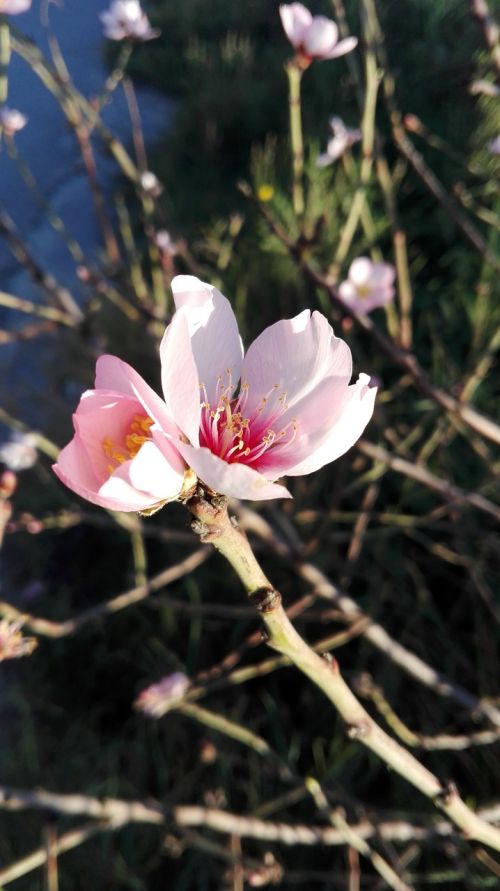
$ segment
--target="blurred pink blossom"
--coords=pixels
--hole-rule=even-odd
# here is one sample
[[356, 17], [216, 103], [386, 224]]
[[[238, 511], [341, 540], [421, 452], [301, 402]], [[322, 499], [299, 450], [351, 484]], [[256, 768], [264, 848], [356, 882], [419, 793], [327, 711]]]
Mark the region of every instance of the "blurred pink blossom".
[[12, 471], [18, 471], [31, 468], [36, 463], [38, 456], [36, 445], [37, 440], [33, 434], [16, 432], [12, 434], [11, 438], [0, 446], [0, 462], [2, 463]]
[[162, 229], [155, 232], [155, 241], [158, 248], [162, 255], [172, 258], [178, 254], [178, 247], [167, 230]]
[[61, 481], [76, 493], [93, 503], [109, 509], [127, 511], [150, 511], [178, 498], [193, 480], [172, 441], [178, 437], [178, 432], [163, 401], [131, 367], [115, 356], [101, 356], [97, 362], [95, 389], [84, 392], [73, 418], [75, 434], [71, 441], [60, 453], [54, 471]]
[[369, 387], [369, 377], [363, 373], [351, 387], [352, 359], [348, 346], [335, 336], [326, 318], [318, 312], [304, 311], [293, 319], [280, 321], [269, 327], [253, 342], [245, 357], [234, 314], [228, 300], [215, 288], [192, 276], [180, 275], [172, 280], [176, 312], [164, 335], [160, 349], [163, 391], [169, 411], [181, 434], [176, 446], [186, 462], [207, 487], [216, 492], [238, 498], [264, 500], [290, 496], [286, 488], [274, 482], [283, 475], [295, 476], [311, 473], [344, 454], [358, 439], [372, 415], [376, 390]]
[[17, 109], [13, 109], [7, 106], [0, 107], [0, 131], [4, 131], [9, 136], [13, 135], [17, 132], [25, 127], [28, 122], [28, 118]]
[[23, 625], [22, 621], [10, 622], [6, 619], [0, 621], [0, 662], [4, 660], [23, 657], [31, 654], [37, 645], [36, 639], [32, 638], [23, 637], [21, 630]]
[[324, 167], [333, 163], [341, 157], [351, 146], [360, 141], [362, 137], [362, 133], [360, 129], [353, 129], [346, 127], [341, 118], [334, 116], [329, 120], [329, 125], [333, 135], [327, 145], [327, 149], [325, 153], [318, 156], [316, 163], [318, 167]]
[[112, 0], [109, 10], [100, 14], [100, 19], [103, 25], [104, 33], [107, 38], [112, 40], [133, 39], [143, 41], [154, 39], [160, 35], [160, 31], [151, 27], [148, 17], [142, 9], [139, 0]]
[[163, 191], [163, 187], [154, 173], [148, 170], [141, 173], [140, 178], [140, 183], [143, 190], [149, 195], [154, 198], [159, 197]]
[[296, 2], [291, 4], [283, 4], [279, 8], [282, 24], [287, 37], [296, 51], [298, 61], [301, 67], [306, 67], [314, 60], [328, 60], [346, 54], [355, 48], [358, 42], [356, 37], [349, 37], [339, 42], [338, 26], [332, 20], [322, 16], [313, 16], [307, 8], [300, 3]]
[[19, 14], [28, 10], [31, 6], [33, 0], [0, 0], [0, 14]]
[[144, 689], [137, 698], [134, 704], [136, 709], [153, 718], [158, 718], [165, 714], [172, 706], [175, 701], [182, 699], [190, 684], [189, 680], [186, 675], [181, 672], [175, 672], [163, 678], [158, 682]]
[[394, 298], [395, 292], [394, 286], [395, 270], [391, 264], [379, 262], [372, 262], [368, 257], [359, 257], [353, 261], [349, 269], [348, 278], [340, 284], [338, 292], [344, 303], [359, 314], [367, 314], [376, 308], [387, 304]]

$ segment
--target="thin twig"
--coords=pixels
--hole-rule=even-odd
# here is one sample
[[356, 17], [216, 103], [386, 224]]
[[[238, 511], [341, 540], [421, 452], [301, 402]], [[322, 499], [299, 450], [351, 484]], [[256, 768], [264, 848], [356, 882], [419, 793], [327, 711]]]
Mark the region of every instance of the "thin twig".
[[[0, 870], [0, 886], [4, 887], [19, 878], [41, 867], [46, 863], [47, 855], [46, 845], [33, 851], [29, 854]], [[100, 824], [96, 821], [79, 827], [59, 836], [54, 845], [54, 851], [58, 856], [81, 845], [99, 833], [109, 831], [112, 827], [107, 824]]]
[[366, 440], [360, 440], [357, 444], [357, 448], [364, 454], [377, 461], [387, 465], [393, 470], [415, 480], [436, 492], [447, 501], [453, 504], [453, 507], [464, 505], [471, 506], [500, 522], [500, 507], [478, 493], [465, 491], [446, 480], [436, 476], [419, 464], [415, 464], [389, 452], [385, 449]]
[[482, 415], [471, 406], [456, 399], [447, 391], [433, 385], [420, 365], [415, 355], [400, 348], [380, 331], [368, 315], [360, 315], [347, 306], [339, 296], [337, 289], [332, 285], [327, 276], [317, 271], [307, 260], [299, 244], [291, 239], [266, 208], [253, 194], [248, 184], [240, 183], [240, 190], [256, 207], [270, 229], [287, 249], [307, 278], [318, 287], [322, 289], [343, 312], [355, 321], [360, 328], [372, 337], [378, 347], [396, 364], [409, 374], [417, 388], [447, 412], [458, 417], [467, 425], [483, 436], [500, 445], [500, 426], [489, 418]]
[[[315, 846], [319, 845], [334, 846], [342, 846], [346, 844], [345, 833], [336, 828], [266, 821], [252, 817], [244, 817], [221, 810], [196, 806], [180, 805], [174, 808], [174, 817], [179, 826], [201, 826], [223, 834], [236, 834], [242, 837], [258, 839], [269, 842], [273, 841], [290, 846], [295, 845]], [[396, 843], [407, 843], [411, 841], [424, 841], [439, 838], [453, 838], [457, 832], [449, 821], [440, 820], [426, 826], [417, 825], [407, 821], [386, 821], [376, 822], [364, 821], [350, 826], [351, 830], [361, 839], [378, 838]], [[495, 810], [482, 817], [497, 821], [500, 817], [500, 807], [497, 806]]]
[[479, 841], [500, 852], [500, 830], [490, 826], [466, 805], [454, 784], [450, 782], [444, 786], [434, 774], [420, 763], [413, 755], [377, 725], [355, 696], [346, 683], [335, 660], [323, 658], [315, 653], [300, 636], [288, 618], [281, 602], [281, 597], [268, 580], [256, 559], [244, 533], [231, 522], [224, 499], [208, 501], [198, 493], [186, 505], [195, 518], [194, 528], [205, 543], [210, 542], [232, 566], [259, 614], [268, 635], [268, 643], [275, 650], [290, 659], [299, 671], [310, 679], [324, 694], [344, 720], [349, 738], [358, 741], [426, 797], [458, 826], [469, 839]]
[[275, 553], [288, 561], [292, 560], [294, 568], [298, 575], [312, 585], [315, 594], [328, 600], [337, 606], [352, 619], [366, 619], [368, 623], [362, 633], [384, 656], [392, 661], [421, 684], [431, 689], [437, 694], [455, 701], [463, 708], [487, 718], [495, 727], [500, 727], [500, 711], [492, 705], [481, 700], [424, 661], [421, 657], [409, 650], [389, 635], [385, 628], [366, 614], [359, 606], [356, 601], [333, 584], [321, 570], [303, 558], [303, 545], [297, 535], [294, 544], [277, 537], [271, 526], [260, 516], [251, 510], [240, 506], [238, 510], [238, 516], [243, 528], [253, 532], [268, 543]]

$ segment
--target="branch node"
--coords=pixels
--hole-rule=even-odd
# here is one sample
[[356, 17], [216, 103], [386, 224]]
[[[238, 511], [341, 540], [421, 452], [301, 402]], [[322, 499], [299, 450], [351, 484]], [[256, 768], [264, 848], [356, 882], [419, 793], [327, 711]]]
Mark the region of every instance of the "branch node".
[[442, 784], [442, 788], [436, 796], [434, 800], [437, 806], [448, 806], [452, 803], [454, 799], [459, 797], [457, 786], [452, 780], [447, 780]]
[[281, 596], [279, 592], [271, 588], [261, 587], [250, 593], [249, 597], [258, 612], [265, 615], [273, 611], [279, 607], [281, 603]]
[[329, 652], [322, 653], [323, 660], [327, 663], [332, 673], [338, 674], [340, 670], [338, 662], [336, 658]]
[[356, 740], [364, 739], [371, 733], [371, 727], [368, 721], [361, 720], [346, 725], [346, 733], [349, 739]]

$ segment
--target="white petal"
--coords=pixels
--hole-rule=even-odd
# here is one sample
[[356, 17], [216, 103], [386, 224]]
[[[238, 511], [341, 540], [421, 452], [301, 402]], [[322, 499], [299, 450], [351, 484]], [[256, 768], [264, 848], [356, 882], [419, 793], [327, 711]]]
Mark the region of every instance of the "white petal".
[[337, 44], [338, 36], [338, 29], [336, 24], [331, 20], [323, 16], [315, 16], [305, 35], [304, 42], [304, 51], [310, 56], [318, 59], [327, 58]]
[[192, 351], [192, 341], [189, 335], [187, 319], [178, 310], [166, 331], [160, 347], [162, 386], [166, 404], [175, 422], [192, 444], [197, 445], [198, 443], [201, 409], [200, 391], [198, 369]]
[[281, 321], [267, 328], [251, 345], [244, 360], [241, 380], [249, 384], [248, 399], [245, 408], [245, 413], [257, 408], [262, 397], [270, 393], [274, 387], [277, 393], [286, 392], [286, 403], [292, 408], [295, 403], [314, 388], [323, 378], [332, 376], [344, 378], [349, 381], [352, 371], [352, 362], [350, 350], [345, 342], [335, 337], [333, 331], [326, 318], [316, 311], [311, 317], [308, 309], [292, 319]]
[[205, 447], [195, 448], [181, 443], [179, 448], [189, 466], [193, 469], [201, 481], [216, 492], [235, 498], [255, 500], [266, 500], [292, 497], [286, 488], [268, 480], [261, 474], [249, 467], [238, 463], [228, 464]]
[[349, 279], [354, 285], [364, 287], [370, 285], [374, 265], [370, 258], [362, 256], [354, 260], [349, 268], [348, 277]]
[[285, 4], [279, 7], [279, 11], [284, 31], [292, 45], [297, 48], [301, 45], [305, 34], [312, 21], [312, 15], [308, 9], [300, 3]]
[[374, 405], [377, 389], [368, 386], [369, 378], [366, 374], [361, 374], [356, 383], [348, 388], [347, 395], [339, 416], [326, 437], [318, 445], [317, 449], [307, 458], [287, 471], [287, 475], [297, 476], [310, 473], [335, 460], [341, 456], [351, 448], [362, 434], [373, 413]]
[[[172, 282], [172, 289], [177, 310], [176, 315], [181, 312], [187, 321], [192, 351], [198, 371], [199, 382], [204, 385], [210, 403], [215, 403], [218, 378], [222, 375], [226, 379], [229, 368], [235, 387], [240, 377], [243, 349], [234, 313], [229, 302], [217, 289], [193, 276], [176, 276]], [[169, 329], [165, 333], [166, 338]]]

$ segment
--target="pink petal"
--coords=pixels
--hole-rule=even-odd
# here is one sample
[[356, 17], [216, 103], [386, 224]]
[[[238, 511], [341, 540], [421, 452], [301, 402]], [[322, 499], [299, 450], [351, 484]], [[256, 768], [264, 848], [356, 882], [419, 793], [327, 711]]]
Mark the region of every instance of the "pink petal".
[[176, 276], [172, 281], [172, 289], [177, 310], [176, 316], [180, 313], [187, 321], [192, 351], [198, 372], [199, 383], [204, 385], [210, 403], [215, 403], [217, 396], [217, 385], [220, 375], [226, 376], [230, 368], [235, 387], [240, 377], [243, 349], [234, 313], [228, 300], [215, 288], [192, 276]]
[[327, 57], [329, 59], [337, 58], [352, 51], [356, 47], [358, 43], [358, 39], [355, 37], [349, 37], [336, 44], [329, 53]]
[[323, 16], [315, 16], [312, 21], [304, 36], [303, 45], [304, 52], [309, 56], [319, 59], [328, 58], [336, 45], [338, 40], [338, 29], [336, 24], [331, 20]]
[[323, 168], [332, 164], [335, 159], [330, 155], [328, 151], [325, 153], [323, 153], [318, 156], [316, 162], [316, 167]]
[[110, 510], [129, 511], [139, 511], [153, 506], [156, 500], [145, 494], [139, 493], [127, 485], [109, 486], [105, 482], [106, 492], [97, 478], [89, 461], [86, 450], [76, 435], [73, 440], [60, 452], [57, 463], [53, 465], [53, 469], [58, 478], [71, 490], [89, 502]]
[[266, 500], [285, 497], [291, 497], [286, 488], [269, 481], [258, 472], [247, 466], [237, 463], [229, 464], [215, 455], [206, 448], [194, 448], [181, 442], [179, 449], [186, 461], [204, 483], [216, 492], [235, 498], [255, 500]]
[[96, 503], [89, 493], [96, 494], [102, 480], [96, 474], [81, 441], [78, 436], [74, 436], [68, 445], [60, 451], [57, 461], [53, 466], [53, 470], [60, 480], [73, 491]]
[[150, 432], [155, 445], [161, 452], [172, 470], [178, 474], [183, 476], [186, 469], [185, 461], [180, 454], [177, 447], [179, 439], [172, 440], [168, 435], [165, 435], [163, 431], [155, 425], [151, 428]]
[[344, 403], [337, 419], [326, 437], [318, 445], [316, 449], [310, 456], [293, 467], [287, 470], [288, 475], [296, 476], [310, 473], [335, 460], [348, 451], [361, 435], [373, 413], [376, 394], [376, 388], [368, 387], [369, 377], [362, 373], [354, 385], [349, 386]]
[[278, 445], [270, 449], [259, 459], [258, 469], [270, 479], [289, 474], [289, 468], [297, 466], [317, 452], [319, 446], [330, 434], [342, 415], [346, 402], [349, 398], [351, 389], [346, 378], [327, 377], [319, 383], [316, 388], [280, 418], [280, 424], [284, 426], [295, 419], [297, 426], [295, 439], [288, 444]]
[[356, 259], [351, 264], [348, 274], [348, 278], [354, 285], [362, 287], [369, 286], [371, 282], [371, 278], [374, 265], [370, 258], [362, 256]]
[[185, 316], [179, 310], [174, 316], [164, 335], [160, 348], [162, 386], [167, 406], [175, 422], [187, 438], [194, 444], [198, 445], [201, 410], [200, 385], [198, 371], [192, 351], [192, 341], [189, 335], [188, 323]]
[[391, 287], [382, 287], [380, 288], [373, 288], [368, 296], [363, 301], [365, 308], [365, 312], [369, 312], [377, 308], [388, 304], [394, 297], [395, 293], [395, 289]]
[[376, 263], [373, 263], [371, 279], [371, 285], [375, 288], [380, 288], [380, 289], [389, 287], [394, 283], [396, 273], [394, 265], [381, 262]]
[[242, 380], [249, 384], [248, 398], [245, 413], [256, 409], [263, 396], [267, 396], [277, 384], [280, 392], [286, 391], [286, 400], [291, 409], [305, 394], [312, 391], [324, 377], [334, 376], [344, 378], [349, 381], [352, 369], [351, 353], [346, 343], [335, 337], [332, 329], [325, 317], [316, 311], [311, 318], [309, 311], [305, 310], [293, 319], [280, 321], [266, 329], [251, 345], [243, 363]]
[[351, 281], [347, 279], [340, 284], [338, 288], [338, 294], [346, 303], [350, 304], [352, 300], [358, 301], [359, 297], [357, 289]]
[[350, 144], [347, 134], [338, 134], [331, 139], [328, 143], [327, 152], [333, 162], [344, 154]]
[[95, 500], [95, 503], [111, 509], [127, 512], [146, 510], [153, 507], [158, 504], [159, 499], [136, 489], [122, 476], [123, 466], [120, 471], [112, 475], [102, 486], [99, 491], [98, 496], [99, 500]]
[[282, 23], [285, 33], [292, 45], [296, 48], [301, 46], [305, 34], [312, 21], [312, 15], [308, 9], [300, 3], [292, 3], [279, 6], [279, 11]]
[[104, 355], [98, 358], [96, 365], [96, 376], [95, 385], [96, 389], [112, 390], [135, 397], [142, 405], [147, 415], [153, 419], [165, 431], [174, 436], [178, 434], [174, 423], [163, 400], [129, 364], [112, 355]]
[[99, 391], [88, 391], [84, 393], [73, 417], [75, 432], [91, 463], [95, 474], [102, 484], [109, 475], [109, 468], [110, 460], [106, 455], [103, 449], [103, 440], [109, 438], [113, 443], [122, 444], [135, 416], [142, 411], [142, 407], [134, 397]]
[[[153, 499], [153, 503], [163, 500], [170, 500], [176, 498], [180, 493], [184, 479], [184, 463], [176, 456], [175, 467], [167, 461], [162, 452], [152, 440], [143, 444], [133, 459], [120, 466], [108, 480], [117, 479], [125, 481], [132, 489]], [[105, 483], [101, 488], [101, 493], [106, 492], [108, 483]]]

